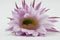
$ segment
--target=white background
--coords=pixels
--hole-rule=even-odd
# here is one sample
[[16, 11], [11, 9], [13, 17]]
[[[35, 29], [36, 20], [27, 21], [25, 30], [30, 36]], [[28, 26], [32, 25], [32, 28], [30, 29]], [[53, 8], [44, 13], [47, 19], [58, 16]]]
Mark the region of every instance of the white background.
[[[6, 18], [8, 17], [11, 17], [11, 12], [15, 7], [15, 1], [18, 5], [18, 6], [22, 7], [21, 4], [21, 0], [0, 0], [0, 40], [60, 40], [60, 33], [49, 33], [45, 36], [47, 37], [27, 37], [13, 36], [9, 34], [9, 33], [5, 31], [8, 27], [8, 24], [6, 24], [10, 21]], [[47, 14], [51, 16], [60, 16], [60, 0], [40, 0], [36, 0], [36, 4], [37, 4], [40, 2], [38, 1], [42, 1], [42, 6], [47, 8], [52, 9], [47, 12]], [[60, 23], [60, 19], [57, 19], [59, 22], [58, 22], [54, 24], [59, 31], [60, 29]], [[26, 3], [28, 3], [28, 5], [34, 0], [26, 0]]]

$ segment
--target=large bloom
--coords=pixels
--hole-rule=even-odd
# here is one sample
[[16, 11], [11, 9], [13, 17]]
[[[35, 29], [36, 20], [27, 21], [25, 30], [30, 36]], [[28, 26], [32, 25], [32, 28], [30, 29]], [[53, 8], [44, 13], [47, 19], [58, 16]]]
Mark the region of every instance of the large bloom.
[[51, 24], [58, 21], [54, 19], [56, 18], [60, 18], [58, 17], [50, 17], [46, 14], [44, 13], [46, 12], [50, 9], [42, 8], [41, 7], [41, 1], [35, 8], [34, 3], [35, 5], [35, 0], [33, 2], [30, 6], [29, 8], [28, 6], [25, 2], [25, 0], [23, 0], [22, 3], [22, 8], [19, 8], [16, 3], [16, 7], [12, 13], [13, 17], [14, 18], [8, 18], [11, 20], [9, 24], [10, 26], [9, 30], [11, 30], [13, 34], [14, 32], [15, 35], [22, 36], [38, 36], [45, 35], [48, 31], [51, 32], [58, 32], [58, 30], [56, 30], [53, 26], [55, 25]]

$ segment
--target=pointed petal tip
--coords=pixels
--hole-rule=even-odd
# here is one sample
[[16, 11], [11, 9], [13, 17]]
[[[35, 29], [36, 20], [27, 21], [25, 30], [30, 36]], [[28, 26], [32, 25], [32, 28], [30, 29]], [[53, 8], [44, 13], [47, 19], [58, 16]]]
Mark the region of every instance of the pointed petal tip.
[[36, 6], [36, 10], [38, 10], [41, 6], [41, 2]]
[[45, 12], [49, 11], [51, 9], [46, 9]]
[[28, 6], [25, 1], [26, 0], [23, 0], [22, 3], [22, 7], [27, 10], [28, 10]]
[[8, 19], [13, 20], [15, 19], [8, 17], [7, 16]]
[[8, 31], [12, 31], [13, 29], [13, 27], [10, 28], [5, 30]]
[[18, 10], [18, 6], [16, 2], [15, 1], [15, 5]]
[[22, 0], [22, 5], [24, 8], [25, 4], [25, 0]]
[[29, 5], [34, 8], [35, 4], [35, 0], [33, 0], [33, 2]]
[[60, 18], [60, 17], [48, 17], [51, 19]]
[[48, 20], [53, 23], [58, 22], [57, 20]]
[[35, 1], [36, 0], [33, 0], [32, 8], [33, 7], [34, 9]]
[[60, 31], [54, 28], [50, 29], [47, 29], [47, 31], [52, 32], [60, 32]]

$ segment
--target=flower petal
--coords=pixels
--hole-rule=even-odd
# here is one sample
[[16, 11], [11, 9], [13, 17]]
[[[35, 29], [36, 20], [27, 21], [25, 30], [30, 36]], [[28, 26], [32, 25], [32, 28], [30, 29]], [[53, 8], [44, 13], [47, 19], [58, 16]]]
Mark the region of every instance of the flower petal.
[[51, 19], [60, 18], [60, 17], [48, 17]]
[[37, 33], [38, 32], [42, 34], [46, 34], [47, 31], [46, 30], [43, 26], [41, 26], [37, 29]]
[[58, 22], [57, 20], [47, 20], [53, 23]]
[[41, 1], [36, 7], [35, 9], [38, 10], [41, 6]]
[[9, 27], [11, 28], [7, 29], [7, 31], [12, 31], [13, 29], [13, 27]]
[[13, 31], [15, 31], [16, 32], [21, 30], [21, 29], [18, 25], [14, 25]]
[[41, 24], [46, 22], [48, 19], [48, 15], [43, 14], [41, 15], [40, 15], [39, 19], [41, 23]]
[[34, 9], [35, 1], [36, 0], [33, 0], [32, 8], [33, 7]]
[[20, 17], [23, 17], [25, 13], [24, 9], [16, 9], [14, 10], [18, 13], [16, 14], [19, 14]]
[[22, 0], [22, 5], [24, 9], [28, 10], [28, 6], [25, 2], [25, 0]]
[[59, 32], [59, 31], [52, 27], [51, 29], [46, 29], [47, 31], [52, 32]]
[[39, 33], [36, 31], [34, 31], [32, 35], [33, 36], [38, 36]]
[[51, 26], [55, 26], [49, 23], [44, 23], [46, 24], [41, 24], [45, 27], [43, 28], [50, 29], [53, 27]]
[[21, 31], [29, 34], [33, 34], [34, 30], [30, 30], [21, 28]]
[[40, 14], [43, 14], [46, 8], [43, 8], [40, 12]]
[[17, 8], [18, 9], [19, 8], [15, 2], [16, 9]]
[[21, 31], [17, 31], [16, 34], [16, 36], [21, 36], [22, 32]]
[[16, 13], [18, 12], [13, 12], [12, 10], [12, 14], [14, 19], [18, 19], [19, 17], [20, 16]]
[[46, 9], [45, 12], [46, 12], [51, 9]]
[[6, 17], [11, 20], [11, 21], [15, 19], [14, 18]]

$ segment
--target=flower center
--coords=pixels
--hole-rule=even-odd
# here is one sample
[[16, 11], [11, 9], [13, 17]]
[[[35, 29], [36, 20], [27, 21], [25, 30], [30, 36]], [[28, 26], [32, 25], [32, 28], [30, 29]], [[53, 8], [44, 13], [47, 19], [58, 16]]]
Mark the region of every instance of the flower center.
[[20, 25], [21, 27], [26, 29], [33, 30], [37, 29], [38, 25], [38, 20], [37, 22], [36, 18], [26, 18], [22, 19], [20, 23], [22, 24]]

